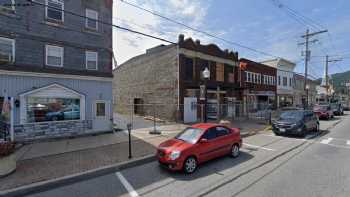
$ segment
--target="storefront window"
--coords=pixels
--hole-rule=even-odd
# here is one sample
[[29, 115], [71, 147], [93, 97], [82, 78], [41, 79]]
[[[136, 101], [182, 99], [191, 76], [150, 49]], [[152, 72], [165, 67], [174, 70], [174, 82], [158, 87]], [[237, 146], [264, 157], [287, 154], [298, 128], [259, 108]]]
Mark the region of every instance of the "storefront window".
[[27, 97], [27, 122], [31, 123], [32, 122], [55, 121], [76, 120], [80, 120], [80, 99], [63, 98], [59, 98]]

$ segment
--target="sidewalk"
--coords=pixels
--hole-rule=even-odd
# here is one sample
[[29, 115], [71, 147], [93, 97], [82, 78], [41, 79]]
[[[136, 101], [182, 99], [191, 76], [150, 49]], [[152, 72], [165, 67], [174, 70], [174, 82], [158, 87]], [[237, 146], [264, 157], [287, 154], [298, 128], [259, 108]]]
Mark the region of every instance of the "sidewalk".
[[[34, 183], [44, 181], [78, 173], [122, 162], [128, 161], [128, 136], [126, 131], [121, 131], [115, 133], [105, 134], [94, 136], [90, 136], [71, 139], [65, 139], [48, 142], [43, 142], [26, 145], [16, 152], [17, 164], [17, 170], [12, 174], [4, 178], [0, 179], [0, 191]], [[157, 129], [163, 132], [161, 135], [150, 135], [148, 132], [154, 128], [144, 128], [132, 130], [132, 150], [133, 158], [137, 158], [150, 155], [155, 154], [157, 146], [162, 142], [173, 137], [189, 125], [179, 124], [158, 126]], [[265, 126], [251, 122], [234, 122], [232, 127], [238, 127], [242, 129], [242, 136], [248, 135], [253, 131], [263, 130]]]

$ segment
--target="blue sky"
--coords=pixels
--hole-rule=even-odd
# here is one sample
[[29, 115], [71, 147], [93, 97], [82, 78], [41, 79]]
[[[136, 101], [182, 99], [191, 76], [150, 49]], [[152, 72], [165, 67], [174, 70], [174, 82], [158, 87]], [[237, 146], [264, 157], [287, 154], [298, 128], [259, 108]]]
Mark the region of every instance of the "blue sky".
[[[304, 66], [301, 54], [305, 47], [296, 45], [304, 40], [299, 36], [305, 33], [307, 26], [295, 20], [285, 11], [286, 7], [279, 8], [270, 0], [153, 0], [125, 0], [129, 2], [154, 11], [198, 29], [206, 31], [228, 40], [266, 52], [273, 55], [285, 58], [297, 63], [296, 72], [303, 72]], [[310, 64], [310, 74], [315, 77], [322, 77], [325, 58], [325, 54], [336, 55], [331, 58], [338, 58], [343, 57], [343, 61], [330, 64], [330, 73], [342, 72], [350, 69], [350, 23], [350, 2], [346, 0], [323, 1], [319, 0], [278, 0], [283, 4], [327, 28], [330, 33], [321, 34], [312, 38], [320, 40], [310, 46], [312, 58]], [[191, 37], [195, 39], [200, 39], [202, 43], [214, 43], [223, 48], [227, 48], [238, 52], [240, 56], [257, 61], [273, 58], [206, 36], [170, 22], [121, 2], [120, 0], [114, 0], [114, 24], [151, 34], [176, 42], [178, 34], [182, 33], [187, 37]], [[144, 53], [146, 49], [159, 44], [166, 44], [159, 41], [126, 32], [114, 30], [114, 49], [119, 64], [136, 55]], [[312, 32], [318, 29], [309, 25]]]

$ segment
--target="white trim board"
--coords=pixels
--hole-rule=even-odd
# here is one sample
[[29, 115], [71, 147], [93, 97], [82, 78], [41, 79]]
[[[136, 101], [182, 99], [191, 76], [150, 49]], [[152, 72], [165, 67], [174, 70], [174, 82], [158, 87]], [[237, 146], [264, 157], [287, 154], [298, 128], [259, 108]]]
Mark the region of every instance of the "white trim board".
[[16, 71], [0, 70], [0, 75], [4, 75], [21, 76], [33, 77], [52, 78], [71, 79], [81, 80], [100, 81], [112, 82], [113, 80], [113, 78], [103, 77], [85, 76], [72, 75], [62, 74], [56, 74], [44, 73], [46, 74], [40, 73], [30, 72]]

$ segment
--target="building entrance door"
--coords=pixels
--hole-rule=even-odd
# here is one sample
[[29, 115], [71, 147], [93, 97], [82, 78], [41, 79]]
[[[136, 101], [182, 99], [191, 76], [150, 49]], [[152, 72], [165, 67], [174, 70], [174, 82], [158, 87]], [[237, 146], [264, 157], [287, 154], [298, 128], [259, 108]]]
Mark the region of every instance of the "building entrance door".
[[195, 97], [184, 97], [184, 123], [192, 123], [197, 122], [197, 98]]

